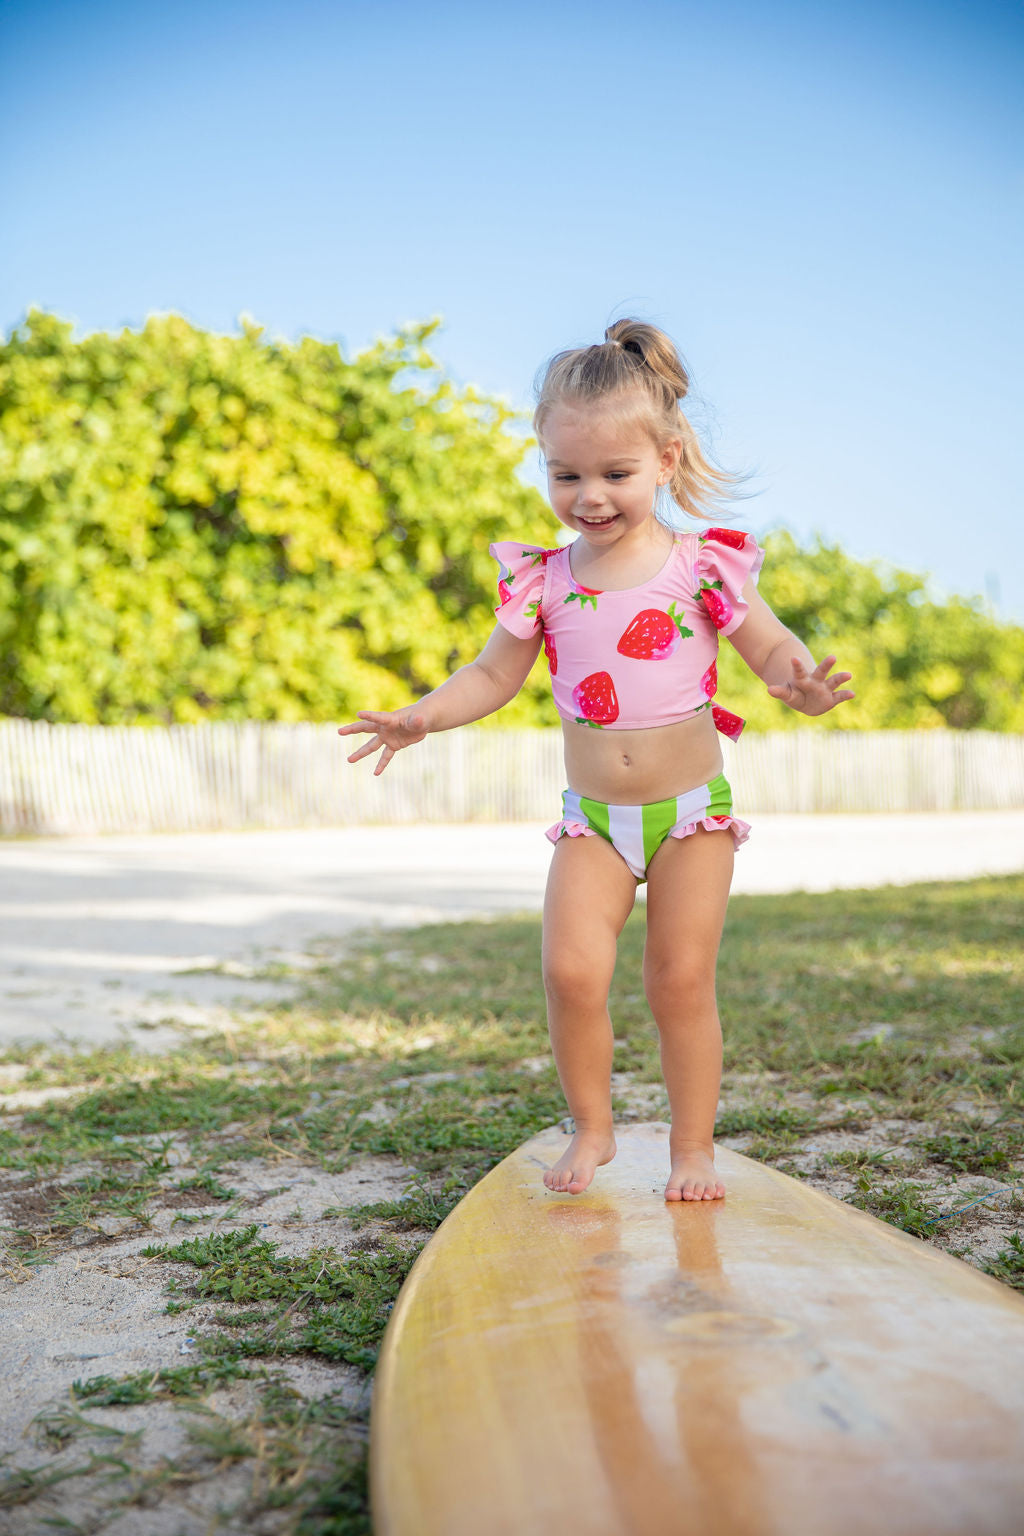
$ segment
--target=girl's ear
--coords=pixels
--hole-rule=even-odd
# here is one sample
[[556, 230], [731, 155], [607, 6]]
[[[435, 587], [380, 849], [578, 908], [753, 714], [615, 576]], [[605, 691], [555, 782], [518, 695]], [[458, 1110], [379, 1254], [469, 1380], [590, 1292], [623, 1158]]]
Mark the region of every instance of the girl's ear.
[[683, 444], [681, 437], [672, 437], [661, 453], [660, 464], [662, 472], [667, 472], [670, 479], [679, 463], [682, 453]]

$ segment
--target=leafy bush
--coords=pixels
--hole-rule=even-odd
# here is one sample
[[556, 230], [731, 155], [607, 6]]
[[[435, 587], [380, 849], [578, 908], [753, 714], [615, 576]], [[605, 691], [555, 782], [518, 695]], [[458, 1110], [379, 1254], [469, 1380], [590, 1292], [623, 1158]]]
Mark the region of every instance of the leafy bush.
[[[296, 345], [263, 342], [261, 329], [245, 321], [240, 337], [207, 334], [176, 315], [152, 317], [141, 331], [70, 340], [72, 326], [37, 309], [0, 349], [0, 713], [54, 721], [164, 723], [206, 719], [335, 719], [361, 707], [396, 707], [437, 684], [478, 652], [491, 628], [498, 572], [486, 544], [539, 524], [543, 502], [514, 475], [526, 444], [502, 429], [513, 411], [443, 378], [424, 344], [437, 322], [411, 326], [348, 363], [334, 346], [305, 337]], [[541, 669], [505, 723], [553, 719]]]
[[[425, 346], [437, 322], [412, 324], [348, 362], [336, 344], [270, 342], [246, 319], [238, 336], [208, 334], [175, 314], [152, 317], [141, 330], [71, 339], [72, 325], [35, 308], [0, 347], [0, 714], [55, 721], [146, 724], [222, 719], [330, 720], [349, 718], [358, 707], [397, 707], [430, 689], [478, 653], [492, 626], [497, 572], [486, 545], [502, 537], [552, 545], [564, 537], [541, 496], [515, 474], [528, 443], [505, 429], [517, 413], [471, 388], [455, 389]], [[825, 728], [942, 727], [1024, 730], [1024, 628], [995, 623], [972, 601], [931, 602], [922, 578], [854, 561], [820, 540], [807, 550], [780, 532], [769, 537], [763, 591], [782, 619], [820, 655], [832, 649], [853, 674], [858, 701], [823, 718]], [[803, 719], [775, 703], [727, 645], [722, 648], [720, 699], [747, 716], [752, 729], [787, 728]], [[502, 726], [556, 723], [542, 658], [521, 695], [500, 714]]]

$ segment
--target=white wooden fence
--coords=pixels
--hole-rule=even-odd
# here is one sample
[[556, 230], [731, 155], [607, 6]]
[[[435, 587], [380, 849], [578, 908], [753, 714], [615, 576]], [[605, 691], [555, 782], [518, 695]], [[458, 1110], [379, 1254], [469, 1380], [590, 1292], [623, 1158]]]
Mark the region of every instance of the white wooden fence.
[[[436, 735], [397, 757], [380, 777], [373, 777], [369, 760], [350, 766], [344, 759], [359, 738], [340, 738], [331, 725], [247, 723], [146, 728], [61, 725], [0, 719], [0, 835], [100, 833], [415, 822], [555, 820], [564, 783], [559, 731], [503, 731], [470, 727]], [[738, 813], [900, 811], [1024, 808], [1024, 736], [982, 732], [830, 732], [812, 729], [745, 736], [738, 745], [722, 740]]]

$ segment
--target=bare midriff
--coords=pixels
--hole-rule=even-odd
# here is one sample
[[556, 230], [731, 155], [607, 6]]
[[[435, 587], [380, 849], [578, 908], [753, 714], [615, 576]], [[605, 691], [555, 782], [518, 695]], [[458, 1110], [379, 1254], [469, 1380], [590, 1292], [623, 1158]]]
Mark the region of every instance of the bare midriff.
[[669, 799], [707, 782], [723, 771], [723, 758], [718, 736], [710, 711], [705, 711], [683, 722], [644, 729], [599, 731], [585, 725], [563, 720], [564, 754], [568, 787], [580, 795], [609, 804], [638, 805]]

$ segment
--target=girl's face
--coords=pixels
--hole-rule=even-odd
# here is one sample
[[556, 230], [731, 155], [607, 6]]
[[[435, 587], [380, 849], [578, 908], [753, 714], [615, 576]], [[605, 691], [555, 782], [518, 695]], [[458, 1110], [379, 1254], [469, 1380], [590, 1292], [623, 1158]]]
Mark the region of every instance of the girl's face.
[[610, 413], [590, 410], [585, 413], [558, 406], [549, 412], [543, 431], [549, 498], [553, 511], [561, 522], [599, 547], [606, 547], [645, 525], [652, 516], [659, 479], [667, 483], [681, 453], [681, 439], [673, 439], [661, 453], [641, 426], [618, 423]]

